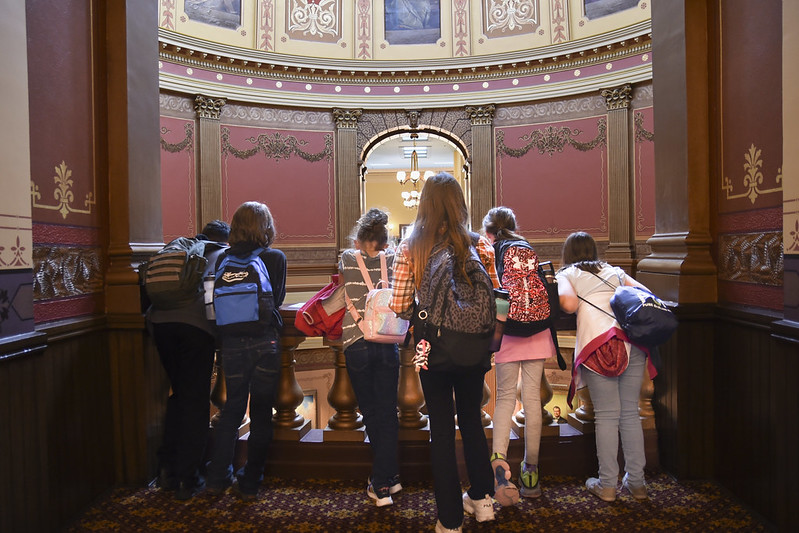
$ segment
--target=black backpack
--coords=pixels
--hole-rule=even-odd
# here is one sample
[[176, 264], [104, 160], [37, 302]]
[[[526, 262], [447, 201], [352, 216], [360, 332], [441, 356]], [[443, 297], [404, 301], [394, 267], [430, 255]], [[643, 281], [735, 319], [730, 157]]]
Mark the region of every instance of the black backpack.
[[478, 366], [486, 369], [490, 368], [491, 351], [489, 347], [494, 333], [496, 322], [496, 307], [491, 280], [474, 247], [470, 248], [465, 264], [466, 278], [460, 273], [452, 247], [440, 246], [431, 253], [417, 289], [418, 302], [412, 320], [414, 327], [414, 340], [418, 344], [423, 338], [430, 343], [430, 352], [427, 366], [431, 370], [454, 370]]
[[204, 257], [207, 241], [186, 237], [180, 237], [167, 244], [149, 259], [139, 265], [139, 280], [145, 291], [150, 302], [155, 309], [166, 310], [177, 309], [190, 304], [200, 297], [202, 290], [202, 277], [209, 261]]

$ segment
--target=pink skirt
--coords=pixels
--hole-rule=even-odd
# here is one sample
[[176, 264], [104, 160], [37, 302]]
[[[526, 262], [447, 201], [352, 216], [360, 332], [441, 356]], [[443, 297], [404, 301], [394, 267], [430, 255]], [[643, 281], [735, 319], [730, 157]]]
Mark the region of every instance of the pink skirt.
[[555, 348], [549, 328], [529, 337], [503, 336], [501, 347], [499, 351], [494, 354], [495, 363], [502, 363], [526, 360], [546, 359], [555, 356]]

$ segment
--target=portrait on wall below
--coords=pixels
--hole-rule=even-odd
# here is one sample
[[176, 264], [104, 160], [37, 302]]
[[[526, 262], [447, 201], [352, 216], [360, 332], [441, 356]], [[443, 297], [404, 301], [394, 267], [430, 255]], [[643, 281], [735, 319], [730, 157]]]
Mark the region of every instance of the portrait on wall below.
[[385, 40], [392, 45], [425, 44], [435, 44], [441, 36], [440, 19], [440, 0], [385, 0]]
[[594, 19], [613, 14], [628, 9], [632, 8], [638, 5], [639, 0], [584, 0], [584, 14], [589, 19]]
[[241, 0], [185, 0], [184, 10], [189, 19], [194, 21], [229, 29], [236, 29], [241, 26]]

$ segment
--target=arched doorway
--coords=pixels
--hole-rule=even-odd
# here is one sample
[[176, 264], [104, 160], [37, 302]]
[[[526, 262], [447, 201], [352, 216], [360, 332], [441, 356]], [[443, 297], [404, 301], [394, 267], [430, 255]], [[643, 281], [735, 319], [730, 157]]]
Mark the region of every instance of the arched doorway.
[[[394, 243], [399, 241], [416, 216], [416, 206], [426, 177], [442, 171], [452, 174], [463, 187], [466, 202], [469, 207], [469, 166], [465, 150], [458, 139], [438, 131], [421, 129], [384, 132], [365, 147], [362, 158], [360, 199], [361, 213], [375, 206], [389, 214], [389, 238]], [[419, 172], [416, 180], [412, 172], [415, 168]], [[417, 162], [414, 167], [414, 153]]]

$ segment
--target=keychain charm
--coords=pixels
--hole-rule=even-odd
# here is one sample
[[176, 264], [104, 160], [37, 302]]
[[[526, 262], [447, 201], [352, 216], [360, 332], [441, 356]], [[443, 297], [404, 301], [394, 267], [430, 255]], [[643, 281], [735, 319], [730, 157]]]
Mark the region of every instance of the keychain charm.
[[413, 359], [413, 363], [415, 364], [415, 369], [417, 373], [422, 369], [427, 370], [428, 368], [427, 366], [429, 353], [431, 348], [430, 344], [427, 340], [423, 339], [417, 343], [416, 348], [416, 353]]

